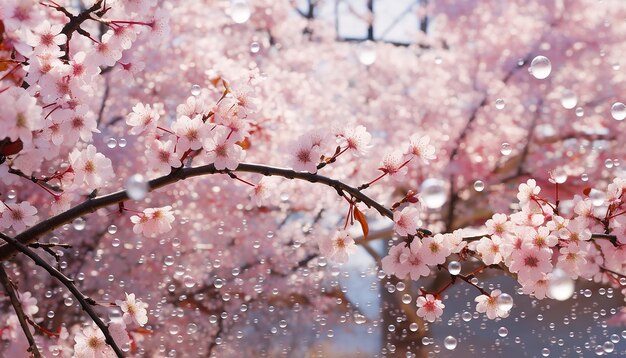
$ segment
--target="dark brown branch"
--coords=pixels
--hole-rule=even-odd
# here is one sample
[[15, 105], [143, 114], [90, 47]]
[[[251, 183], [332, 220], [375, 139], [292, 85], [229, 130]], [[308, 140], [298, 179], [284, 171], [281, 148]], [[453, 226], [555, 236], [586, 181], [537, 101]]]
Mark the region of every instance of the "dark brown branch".
[[38, 349], [30, 328], [28, 324], [28, 320], [17, 295], [15, 289], [4, 268], [1, 264], [0, 267], [0, 281], [4, 287], [10, 299], [12, 305], [18, 318], [21, 327], [29, 343], [29, 348], [26, 350], [31, 353], [33, 357], [37, 358], [41, 358], [42, 356]]
[[[290, 179], [297, 179], [326, 185], [336, 190], [338, 194], [349, 193], [357, 200], [375, 209], [383, 216], [393, 219], [393, 212], [369, 197], [357, 189], [338, 180], [321, 175], [304, 172], [297, 172], [293, 170], [262, 165], [241, 163], [234, 172], [243, 172], [256, 173], [268, 176], [278, 176]], [[22, 244], [29, 244], [36, 241], [38, 237], [55, 229], [79, 217], [101, 208], [113, 205], [129, 199], [127, 193], [123, 190], [110, 194], [88, 199], [64, 212], [43, 221], [17, 235], [15, 239]], [[175, 169], [169, 174], [149, 181], [149, 192], [188, 178], [212, 174], [226, 174], [226, 172], [218, 170], [211, 164], [197, 167]], [[0, 261], [5, 260], [17, 252], [16, 248], [5, 244], [0, 247]]]
[[75, 285], [72, 279], [69, 278], [49, 264], [31, 249], [20, 242], [16, 238], [12, 238], [0, 232], [0, 237], [16, 250], [26, 255], [37, 265], [43, 268], [52, 276], [61, 282], [74, 296], [79, 302], [85, 312], [89, 315], [105, 336], [106, 341], [113, 349], [118, 357], [124, 357], [124, 355], [113, 339], [108, 329], [108, 327], [97, 314], [92, 306], [96, 304], [96, 302], [82, 293]]

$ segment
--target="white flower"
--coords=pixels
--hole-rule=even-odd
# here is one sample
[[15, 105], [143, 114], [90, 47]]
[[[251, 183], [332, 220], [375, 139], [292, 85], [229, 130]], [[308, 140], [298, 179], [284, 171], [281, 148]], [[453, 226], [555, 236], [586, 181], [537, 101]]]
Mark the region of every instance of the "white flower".
[[86, 149], [80, 151], [76, 149], [70, 154], [70, 163], [75, 175], [75, 184], [80, 185], [84, 182], [88, 188], [93, 189], [103, 186], [106, 181], [114, 177], [111, 160], [105, 157], [103, 154], [96, 152], [96, 148], [92, 145], [88, 145]]
[[419, 211], [416, 207], [412, 206], [408, 206], [401, 211], [395, 211], [393, 215], [394, 225], [394, 230], [398, 235], [402, 236], [415, 235], [419, 226], [421, 222], [419, 218]]
[[240, 145], [236, 144], [234, 140], [230, 135], [232, 133], [227, 127], [219, 126], [213, 130], [212, 135], [205, 140], [204, 144], [204, 148], [207, 152], [209, 162], [214, 163], [216, 169], [221, 170], [227, 169], [231, 170], [235, 170], [239, 164], [245, 157], [245, 152]]
[[28, 202], [25, 201], [20, 203], [4, 203], [0, 202], [0, 227], [8, 229], [12, 227], [17, 233], [35, 224], [38, 220], [37, 209]]
[[521, 206], [523, 206], [529, 202], [532, 198], [539, 194], [541, 188], [536, 185], [536, 181], [533, 179], [528, 179], [528, 181], [519, 185], [517, 197]]
[[353, 239], [350, 235], [347, 230], [340, 230], [333, 237], [325, 236], [322, 238], [319, 245], [321, 253], [328, 259], [337, 263], [345, 263], [349, 260], [349, 255], [353, 253], [356, 249], [355, 243]]
[[150, 105], [146, 105], [139, 103], [133, 107], [133, 112], [128, 115], [126, 122], [128, 125], [133, 127], [129, 132], [134, 135], [137, 135], [145, 131], [152, 131], [156, 129], [158, 122], [160, 117], [159, 112], [156, 108], [152, 109]]
[[426, 296], [419, 296], [416, 301], [416, 304], [418, 308], [417, 313], [418, 316], [421, 317], [430, 322], [434, 322], [437, 318], [441, 316], [445, 307], [441, 300], [437, 299], [431, 294], [427, 294]]
[[95, 326], [87, 326], [74, 337], [75, 342], [74, 349], [74, 356], [77, 358], [111, 358], [116, 356], [113, 350], [106, 342], [104, 334]]
[[339, 143], [344, 149], [348, 149], [354, 156], [358, 156], [366, 154], [368, 150], [371, 146], [370, 144], [372, 136], [367, 131], [365, 127], [360, 125], [355, 128], [351, 128], [347, 129], [344, 133], [339, 135]]
[[477, 302], [476, 311], [480, 313], [485, 313], [489, 319], [494, 319], [498, 317], [506, 318], [509, 314], [509, 311], [506, 311], [500, 308], [498, 304], [497, 299], [501, 294], [500, 290], [496, 289], [491, 292], [490, 296], [485, 295], [481, 295], [475, 298], [475, 302]]
[[410, 137], [410, 142], [406, 151], [405, 159], [409, 160], [414, 157], [421, 158], [424, 163], [428, 164], [430, 160], [436, 159], [435, 152], [435, 147], [429, 144], [430, 142], [430, 137], [426, 135], [422, 137], [416, 134]]
[[137, 234], [142, 234], [145, 236], [150, 236], [156, 234], [161, 234], [171, 230], [171, 223], [176, 219], [171, 211], [173, 207], [169, 206], [164, 206], [166, 207], [144, 209], [143, 214], [135, 215], [130, 218], [132, 223], [134, 223], [133, 232]]
[[147, 310], [148, 304], [140, 301], [136, 301], [135, 294], [131, 293], [132, 294], [125, 293], [126, 297], [124, 301], [116, 300], [116, 305], [118, 305], [124, 313], [123, 316], [124, 322], [127, 324], [134, 322], [140, 326], [144, 326], [147, 322], [148, 319], [147, 314]]

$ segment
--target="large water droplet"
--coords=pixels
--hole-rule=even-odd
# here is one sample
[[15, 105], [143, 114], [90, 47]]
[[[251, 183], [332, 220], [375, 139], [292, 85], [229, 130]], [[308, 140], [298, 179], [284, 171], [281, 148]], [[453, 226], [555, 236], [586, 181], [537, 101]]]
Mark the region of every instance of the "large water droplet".
[[195, 84], [191, 86], [191, 94], [195, 96], [198, 96], [201, 92], [201, 87], [199, 85]]
[[513, 299], [510, 295], [506, 293], [502, 293], [497, 297], [496, 301], [499, 309], [505, 311], [509, 311], [513, 306]]
[[501, 147], [500, 151], [502, 155], [507, 156], [511, 154], [512, 150], [512, 148], [510, 144], [506, 142], [502, 144]]
[[456, 348], [457, 344], [457, 340], [455, 337], [451, 336], [447, 336], [444, 340], [444, 344], [445, 348], [449, 350], [453, 350]]
[[556, 183], [561, 184], [565, 183], [567, 181], [568, 177], [568, 176], [564, 169], [560, 167], [558, 168], [556, 168], [552, 173], [553, 178]]
[[116, 139], [114, 138], [109, 138], [106, 143], [107, 147], [113, 149], [111, 148], [115, 148], [117, 145], [118, 144]]
[[80, 217], [74, 220], [72, 224], [75, 230], [80, 231], [84, 230], [86, 226], [86, 223], [84, 219]]
[[244, 0], [233, 0], [231, 4], [231, 17], [234, 22], [240, 24], [244, 23], [249, 20], [251, 15], [251, 11], [248, 2]]
[[566, 109], [573, 109], [577, 104], [577, 98], [576, 94], [572, 91], [568, 89], [567, 89], [562, 92], [561, 102], [562, 106]]
[[611, 110], [611, 114], [614, 119], [620, 121], [624, 120], [626, 117], [626, 107], [625, 103], [617, 102], [612, 105]]
[[436, 209], [440, 208], [444, 205], [447, 200], [447, 195], [445, 186], [445, 182], [439, 179], [433, 178], [426, 179], [421, 185], [420, 190], [421, 200], [425, 206], [432, 209]]
[[135, 174], [128, 178], [126, 185], [126, 191], [129, 198], [133, 200], [140, 200], [144, 199], [147, 194], [149, 189], [148, 184], [142, 174]]
[[457, 261], [450, 261], [448, 265], [448, 270], [450, 274], [454, 275], [458, 275], [461, 271], [461, 263]]
[[508, 329], [505, 327], [500, 327], [498, 330], [498, 335], [501, 337], [506, 337], [508, 334]]
[[529, 69], [531, 73], [535, 78], [539, 79], [543, 79], [547, 78], [550, 74], [552, 69], [550, 60], [544, 56], [536, 56], [532, 61]]
[[482, 192], [485, 188], [485, 184], [484, 182], [480, 180], [476, 180], [473, 186], [475, 191], [480, 192]]
[[366, 317], [364, 315], [357, 313], [355, 313], [354, 316], [354, 321], [355, 323], [361, 325], [359, 324], [364, 324], [366, 321]]
[[495, 104], [496, 109], [501, 110], [505, 107], [505, 101], [502, 99], [496, 99]]
[[375, 45], [372, 41], [366, 41], [359, 44], [358, 51], [358, 59], [362, 64], [367, 66], [371, 65], [375, 62], [377, 57]]
[[260, 50], [260, 44], [257, 42], [255, 41], [250, 44], [250, 52], [254, 54], [258, 53]]
[[561, 269], [556, 268], [549, 276], [548, 289], [549, 295], [554, 299], [561, 301], [564, 301], [568, 299], [573, 295], [575, 288], [574, 281]]

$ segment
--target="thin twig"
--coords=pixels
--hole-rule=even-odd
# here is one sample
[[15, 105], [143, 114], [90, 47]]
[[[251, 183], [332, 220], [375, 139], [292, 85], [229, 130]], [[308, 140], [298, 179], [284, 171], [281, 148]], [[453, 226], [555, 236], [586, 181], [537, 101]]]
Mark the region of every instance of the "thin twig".
[[28, 321], [25, 313], [16, 292], [14, 287], [3, 266], [0, 264], [0, 281], [4, 287], [10, 299], [12, 305], [18, 318], [21, 327], [29, 343], [29, 348], [26, 350], [31, 353], [33, 357], [38, 358], [43, 357], [39, 351], [27, 321]]
[[0, 232], [0, 237], [16, 250], [24, 254], [34, 261], [35, 264], [43, 268], [52, 276], [58, 280], [71, 292], [81, 305], [84, 311], [88, 314], [104, 335], [107, 343], [112, 347], [118, 357], [124, 357], [124, 355], [120, 348], [118, 347], [110, 333], [108, 327], [97, 314], [92, 306], [96, 304], [94, 300], [83, 294], [75, 285], [72, 279], [69, 278], [49, 264], [31, 249], [20, 242], [16, 238], [12, 238]]

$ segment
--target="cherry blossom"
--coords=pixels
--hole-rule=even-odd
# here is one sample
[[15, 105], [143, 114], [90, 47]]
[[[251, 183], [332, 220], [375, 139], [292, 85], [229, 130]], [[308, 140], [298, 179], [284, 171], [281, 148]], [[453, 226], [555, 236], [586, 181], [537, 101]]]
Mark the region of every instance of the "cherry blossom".
[[209, 162], [214, 163], [216, 169], [221, 170], [227, 169], [232, 170], [236, 169], [239, 164], [245, 157], [245, 152], [240, 145], [237, 144], [234, 139], [230, 137], [231, 131], [224, 127], [218, 126], [213, 130], [208, 138], [204, 142], [204, 148], [206, 151]]
[[480, 313], [485, 313], [489, 319], [494, 319], [498, 317], [504, 318], [509, 316], [509, 311], [502, 309], [497, 300], [502, 292], [497, 289], [493, 290], [489, 296], [485, 295], [481, 295], [475, 298], [475, 302], [477, 302], [476, 311]]
[[409, 271], [409, 266], [407, 265], [409, 261], [411, 256], [411, 252], [408, 246], [404, 243], [400, 243], [390, 248], [387, 256], [382, 259], [382, 270], [388, 275], [394, 275], [401, 279], [405, 277]]
[[365, 155], [371, 146], [370, 144], [372, 136], [371, 135], [364, 126], [360, 125], [353, 128], [349, 128], [345, 130], [345, 132], [339, 135], [338, 141], [340, 145], [351, 152], [355, 156]]
[[394, 219], [394, 230], [398, 235], [402, 236], [415, 235], [419, 226], [421, 222], [419, 218], [419, 210], [414, 206], [409, 206], [399, 211], [395, 211], [393, 219]]
[[519, 185], [517, 197], [521, 206], [525, 205], [529, 203], [534, 197], [540, 193], [541, 188], [537, 186], [535, 179], [528, 179], [526, 183], [523, 183]]
[[478, 243], [476, 247], [476, 251], [480, 254], [482, 259], [484, 263], [488, 265], [497, 264], [503, 261], [502, 245], [503, 243], [501, 237], [494, 235], [490, 237], [482, 237]]
[[348, 261], [349, 257], [356, 249], [354, 240], [347, 230], [341, 230], [331, 237], [324, 237], [320, 239], [320, 244], [319, 244], [321, 253], [328, 259], [337, 263], [345, 263]]
[[508, 268], [512, 272], [517, 273], [519, 281], [539, 280], [543, 273], [547, 273], [551, 271], [552, 267], [550, 260], [552, 253], [551, 249], [544, 249], [529, 245], [523, 245], [520, 249], [514, 250], [511, 256], [511, 263]]
[[207, 125], [206, 126], [199, 115], [192, 118], [185, 116], [180, 116], [176, 122], [172, 124], [172, 129], [178, 137], [177, 147], [177, 151], [183, 152], [189, 149], [196, 150], [201, 148], [205, 139], [209, 136], [209, 129]]
[[0, 202], [0, 227], [7, 229], [12, 227], [17, 233], [35, 224], [38, 220], [37, 209], [28, 202], [24, 201], [20, 203], [7, 203]]
[[148, 164], [151, 169], [161, 173], [169, 173], [172, 168], [177, 168], [182, 165], [179, 156], [175, 151], [175, 142], [170, 140], [165, 142], [157, 139], [152, 141], [152, 145], [146, 150], [146, 156], [148, 159]]
[[111, 160], [107, 158], [101, 153], [96, 152], [96, 147], [90, 144], [86, 149], [82, 150], [75, 149], [69, 156], [71, 165], [75, 176], [74, 182], [78, 185], [84, 184], [91, 189], [102, 187], [106, 182], [114, 177]]
[[436, 150], [434, 146], [430, 144], [430, 137], [426, 135], [422, 137], [416, 134], [410, 137], [410, 142], [406, 151], [405, 159], [409, 160], [414, 157], [420, 158], [426, 165], [432, 160], [436, 159], [435, 152]]
[[429, 322], [435, 322], [435, 320], [441, 316], [445, 307], [441, 300], [437, 299], [431, 294], [427, 294], [424, 296], [419, 296], [416, 300], [416, 304], [418, 308], [417, 313], [418, 316], [423, 318]]
[[133, 128], [129, 131], [130, 134], [137, 135], [142, 133], [145, 131], [153, 131], [156, 129], [160, 116], [159, 112], [157, 108], [153, 108], [149, 105], [145, 105], [142, 103], [138, 103], [132, 108], [133, 112], [128, 115], [126, 119], [126, 123]]
[[169, 231], [172, 229], [171, 225], [175, 219], [173, 214], [171, 205], [158, 208], [147, 208], [140, 214], [131, 216], [131, 221], [134, 225], [133, 232], [137, 234], [142, 234], [148, 237], [157, 234], [161, 234]]
[[305, 171], [311, 173], [317, 172], [317, 166], [320, 160], [321, 154], [320, 148], [312, 143], [311, 137], [304, 135], [291, 145], [290, 154], [292, 155], [291, 166], [295, 171]]
[[125, 300], [116, 300], [116, 304], [120, 307], [123, 312], [123, 318], [125, 323], [128, 324], [135, 323], [140, 326], [144, 326], [148, 322], [147, 311], [148, 304], [140, 301], [137, 301], [134, 293], [129, 294], [125, 292]]
[[74, 349], [74, 355], [78, 358], [102, 358], [115, 357], [115, 353], [112, 349], [106, 342], [104, 334], [97, 327], [89, 326], [85, 326], [74, 338], [75, 342]]
[[34, 48], [36, 53], [46, 52], [50, 48], [59, 46], [65, 44], [67, 36], [61, 32], [63, 25], [59, 24], [51, 24], [49, 21], [45, 20], [34, 29], [34, 34], [27, 36], [28, 40], [25, 42]]

